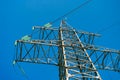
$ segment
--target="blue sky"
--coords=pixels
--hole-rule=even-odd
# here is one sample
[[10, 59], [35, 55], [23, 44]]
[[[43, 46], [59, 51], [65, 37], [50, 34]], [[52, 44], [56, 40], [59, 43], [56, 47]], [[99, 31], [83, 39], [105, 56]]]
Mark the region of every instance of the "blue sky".
[[[1, 25], [0, 34], [1, 37], [0, 42], [1, 46], [0, 51], [0, 80], [26, 80], [26, 78], [21, 74], [20, 70], [16, 68], [17, 73], [16, 74], [13, 70], [12, 64], [13, 56], [15, 52], [14, 41], [17, 39], [19, 39], [23, 36], [32, 32], [32, 26], [36, 25], [40, 25], [41, 26], [51, 21], [52, 21], [58, 17], [65, 14], [67, 12], [76, 7], [82, 3], [87, 0], [1, 0], [0, 3], [0, 27]], [[120, 0], [92, 0], [91, 2], [75, 12], [69, 15], [67, 18], [68, 23], [72, 25], [74, 28], [79, 29], [85, 30], [91, 32], [97, 32], [101, 33], [102, 36], [96, 40], [96, 44], [111, 48], [120, 49], [119, 45], [120, 45], [120, 18]], [[58, 71], [57, 67], [47, 65], [22, 63], [21, 65], [24, 69], [30, 80], [58, 80]], [[100, 71], [102, 76], [104, 80], [118, 80], [119, 77], [120, 79], [120, 73], [110, 72], [102, 72]], [[59, 20], [55, 25], [59, 24]], [[106, 29], [106, 27], [109, 27], [109, 29]], [[109, 26], [113, 25], [110, 28]]]

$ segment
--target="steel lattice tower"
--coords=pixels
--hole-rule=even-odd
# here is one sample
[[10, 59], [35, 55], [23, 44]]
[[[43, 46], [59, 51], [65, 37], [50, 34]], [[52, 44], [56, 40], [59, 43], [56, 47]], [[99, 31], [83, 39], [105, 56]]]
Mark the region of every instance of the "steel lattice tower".
[[96, 37], [98, 37], [101, 35], [92, 33], [89, 32], [81, 31], [76, 30], [69, 25], [64, 21], [61, 21], [60, 27], [58, 28], [50, 27], [46, 27], [34, 26], [33, 28], [33, 32], [31, 36], [24, 39], [16, 40], [15, 45], [16, 43], [16, 57], [15, 62], [24, 62], [40, 64], [45, 64], [54, 65], [59, 67], [59, 80], [103, 80], [98, 72], [98, 70], [107, 70], [120, 71], [120, 51], [118, 50], [110, 49], [93, 45], [95, 36]]

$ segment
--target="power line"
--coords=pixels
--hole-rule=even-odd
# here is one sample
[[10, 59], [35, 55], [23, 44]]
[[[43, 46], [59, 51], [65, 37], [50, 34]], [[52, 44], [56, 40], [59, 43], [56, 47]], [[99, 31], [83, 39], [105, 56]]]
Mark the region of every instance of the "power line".
[[61, 19], [62, 18], [67, 16], [79, 9], [85, 5], [92, 1], [93, 0], [87, 0], [87, 1], [81, 4], [77, 7], [73, 9], [65, 14], [59, 17], [51, 22], [50, 21], [51, 24]]
[[115, 23], [114, 23], [109, 26], [103, 28], [97, 31], [97, 33], [102, 33], [110, 29], [116, 25], [117, 24], [119, 23], [117, 22]]

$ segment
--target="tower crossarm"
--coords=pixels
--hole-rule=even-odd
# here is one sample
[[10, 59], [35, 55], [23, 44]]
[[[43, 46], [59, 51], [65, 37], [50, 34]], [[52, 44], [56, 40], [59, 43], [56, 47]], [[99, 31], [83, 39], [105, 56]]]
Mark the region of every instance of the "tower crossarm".
[[[102, 36], [100, 34], [89, 32], [81, 30], [76, 31], [77, 33], [78, 34], [82, 34], [94, 36], [98, 37]], [[37, 29], [41, 30], [39, 29], [50, 30], [58, 30], [56, 31], [60, 30], [56, 27], [47, 27], [49, 28], [42, 26], [33, 26], [33, 30]], [[66, 28], [62, 29], [65, 31], [73, 31]]]
[[59, 46], [59, 44], [58, 43], [62, 41], [58, 40], [31, 40], [27, 41], [21, 40], [17, 40], [17, 44], [19, 41], [19, 43], [32, 44], [42, 45], [53, 46]]
[[[94, 42], [95, 37], [99, 37], [102, 35], [95, 33], [88, 32], [81, 30], [76, 30], [76, 32], [78, 36], [81, 40], [82, 42], [90, 44], [93, 44]], [[34, 25], [33, 30], [39, 32], [40, 31], [44, 31], [42, 33], [46, 31], [51, 31], [49, 32], [53, 31], [57, 31], [58, 33], [59, 29], [55, 27], [43, 27], [39, 26], [35, 26]], [[70, 32], [68, 34], [73, 32], [73, 29], [63, 28], [62, 27], [62, 31], [65, 31]], [[49, 34], [48, 32], [47, 34]]]
[[17, 40], [16, 43], [17, 41], [16, 50], [16, 56], [15, 61], [18, 62], [26, 62], [31, 63], [42, 64], [57, 65], [58, 65], [58, 45], [57, 45], [59, 41], [57, 40], [30, 40], [26, 41], [22, 40]]
[[97, 69], [108, 70], [110, 70], [120, 72], [120, 50], [111, 49], [103, 47], [96, 46], [88, 44], [83, 44], [86, 46], [84, 48], [89, 52], [89, 56], [90, 56]]

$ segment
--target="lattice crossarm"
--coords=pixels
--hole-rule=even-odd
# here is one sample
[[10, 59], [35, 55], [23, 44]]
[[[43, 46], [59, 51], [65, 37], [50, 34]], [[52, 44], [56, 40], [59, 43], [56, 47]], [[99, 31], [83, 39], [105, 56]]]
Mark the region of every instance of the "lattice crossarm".
[[111, 49], [103, 47], [100, 47], [88, 44], [83, 44], [86, 46], [84, 48], [88, 51], [91, 58], [93, 62], [96, 66], [98, 69], [106, 70], [110, 70], [120, 72], [120, 50]]
[[57, 47], [56, 43], [57, 45], [58, 41], [53, 41], [55, 42], [49, 41], [35, 40], [31, 41], [27, 41], [17, 40], [16, 51], [16, 57], [15, 61], [18, 62], [27, 62], [31, 63], [44, 64], [58, 65], [58, 58], [57, 60], [58, 56], [58, 51], [56, 51], [58, 47]]

